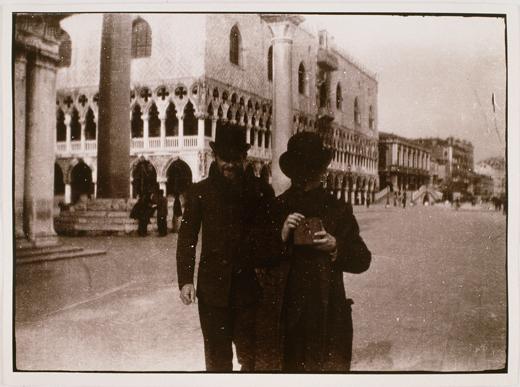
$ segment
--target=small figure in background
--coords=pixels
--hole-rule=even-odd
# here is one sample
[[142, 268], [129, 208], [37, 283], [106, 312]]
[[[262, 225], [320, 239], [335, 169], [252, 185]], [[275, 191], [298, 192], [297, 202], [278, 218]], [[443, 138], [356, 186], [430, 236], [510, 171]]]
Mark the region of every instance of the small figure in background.
[[138, 220], [138, 236], [147, 236], [147, 227], [153, 214], [154, 210], [151, 199], [151, 194], [148, 192], [146, 192], [139, 196], [139, 197], [131, 212], [130, 217], [134, 219]]
[[167, 225], [168, 207], [168, 203], [163, 190], [159, 188], [158, 195], [156, 200], [157, 202], [156, 206], [157, 210], [157, 223], [159, 236], [167, 236]]

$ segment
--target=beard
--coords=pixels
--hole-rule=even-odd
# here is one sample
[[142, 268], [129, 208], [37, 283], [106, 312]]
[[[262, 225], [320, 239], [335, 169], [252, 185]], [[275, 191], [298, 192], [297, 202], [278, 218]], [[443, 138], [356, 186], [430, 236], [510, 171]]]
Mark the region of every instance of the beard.
[[225, 166], [221, 169], [221, 173], [224, 178], [230, 182], [234, 182], [238, 177], [240, 173], [240, 168], [236, 166]]

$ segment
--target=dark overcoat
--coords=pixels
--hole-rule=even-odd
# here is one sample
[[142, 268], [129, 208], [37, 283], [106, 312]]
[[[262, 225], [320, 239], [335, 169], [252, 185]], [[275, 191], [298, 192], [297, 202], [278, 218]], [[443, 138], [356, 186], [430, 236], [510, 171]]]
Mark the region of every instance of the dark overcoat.
[[[271, 268], [263, 277], [263, 297], [258, 312], [258, 340], [256, 370], [286, 370], [288, 347], [292, 345], [291, 351], [297, 351], [296, 356], [305, 360], [301, 371], [348, 371], [350, 367], [352, 339], [351, 300], [346, 297], [342, 272], [360, 273], [368, 269], [371, 259], [371, 254], [359, 234], [359, 228], [350, 204], [337, 199], [321, 188], [306, 192], [295, 188], [291, 188], [277, 198], [271, 211], [272, 223], [269, 250], [280, 257], [278, 264]], [[308, 217], [318, 217], [322, 220], [325, 230], [337, 239], [337, 259], [332, 261], [330, 254], [319, 251], [311, 247], [293, 246], [291, 241], [284, 244], [281, 240], [281, 229], [287, 216], [296, 211]], [[290, 329], [298, 329], [304, 337], [291, 344], [286, 341]]]
[[259, 220], [258, 214], [266, 214], [265, 207], [269, 201], [274, 199], [274, 193], [271, 186], [256, 178], [242, 177], [238, 185], [229, 185], [219, 173], [212, 173], [210, 177], [191, 186], [188, 192], [185, 210], [179, 233], [177, 252], [177, 266], [178, 282], [180, 290], [185, 284], [194, 283], [195, 254], [199, 231], [202, 227], [202, 244], [197, 279], [197, 297], [207, 304], [220, 307], [229, 306], [230, 301], [235, 305], [246, 305], [258, 301], [260, 291], [254, 268], [259, 265], [251, 251], [252, 231]]

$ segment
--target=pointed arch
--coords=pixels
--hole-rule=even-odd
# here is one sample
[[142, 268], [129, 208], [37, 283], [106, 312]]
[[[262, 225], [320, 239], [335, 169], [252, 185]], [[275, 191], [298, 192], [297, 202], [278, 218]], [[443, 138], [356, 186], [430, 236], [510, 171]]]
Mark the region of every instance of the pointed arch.
[[359, 105], [358, 98], [356, 97], [354, 101], [354, 123], [357, 125], [361, 124], [360, 110]]
[[70, 125], [71, 131], [71, 141], [79, 141], [81, 138], [81, 127], [80, 118], [78, 110], [74, 107], [72, 110]]
[[341, 84], [338, 82], [336, 89], [336, 109], [338, 110], [342, 110], [342, 101], [343, 101]]
[[149, 137], [160, 137], [160, 131], [161, 121], [159, 118], [159, 113], [156, 105], [154, 101], [150, 107], [148, 112], [149, 132]]
[[64, 177], [62, 169], [58, 163], [54, 163], [54, 194], [55, 196], [62, 195], [65, 193], [65, 188]]
[[306, 95], [306, 70], [303, 62], [301, 62], [298, 69], [298, 90], [300, 94]]
[[151, 29], [148, 23], [142, 18], [138, 16], [133, 22], [132, 26], [131, 49], [131, 54], [132, 58], [151, 57], [152, 37]]
[[133, 166], [131, 174], [132, 178], [132, 192], [134, 197], [141, 195], [145, 193], [154, 192], [157, 187], [157, 172], [155, 167], [150, 161], [143, 158], [139, 158]]
[[184, 125], [184, 132], [185, 136], [196, 135], [198, 130], [198, 126], [197, 119], [195, 115], [195, 111], [193, 105], [189, 100], [184, 109], [183, 121]]
[[229, 58], [230, 62], [238, 66], [241, 64], [241, 58], [242, 40], [240, 32], [236, 23], [231, 29], [230, 33]]
[[96, 128], [97, 126], [95, 116], [93, 110], [89, 107], [86, 114], [85, 119], [85, 136], [86, 140], [95, 140], [96, 138]]
[[56, 113], [56, 138], [57, 142], [65, 142], [66, 140], [66, 132], [65, 115], [62, 109], [60, 108], [59, 108]]
[[131, 137], [134, 138], [139, 138], [143, 137], [143, 126], [142, 113], [140, 105], [137, 102], [132, 109], [131, 130]]
[[177, 136], [178, 134], [178, 124], [177, 111], [174, 103], [170, 102], [166, 110], [165, 126], [166, 136], [170, 137], [173, 136]]
[[371, 104], [369, 107], [369, 120], [368, 125], [369, 123], [369, 129], [374, 130], [375, 128], [375, 121], [374, 116], [373, 107]]
[[71, 169], [71, 195], [72, 203], [76, 203], [82, 196], [90, 197], [93, 192], [92, 170], [81, 158], [76, 165]]
[[192, 173], [191, 169], [187, 163], [179, 158], [169, 163], [165, 173], [167, 179], [166, 188], [166, 195], [171, 195], [175, 196], [183, 193], [187, 190], [192, 183]]

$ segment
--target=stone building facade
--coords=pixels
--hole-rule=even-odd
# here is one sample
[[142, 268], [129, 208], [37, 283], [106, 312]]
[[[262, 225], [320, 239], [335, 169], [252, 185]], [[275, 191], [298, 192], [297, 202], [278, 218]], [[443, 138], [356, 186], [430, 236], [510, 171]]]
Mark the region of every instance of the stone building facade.
[[379, 173], [380, 183], [382, 187], [390, 186], [392, 191], [414, 191], [418, 189], [422, 186], [430, 183], [431, 169], [431, 154], [429, 149], [416, 143], [412, 140], [394, 134], [379, 132]]
[[[133, 14], [132, 37], [131, 87], [128, 106], [120, 107], [128, 110], [131, 123], [129, 189], [134, 197], [136, 186], [134, 168], [142, 159], [147, 160], [154, 167], [159, 185], [170, 195], [176, 179], [200, 180], [208, 175], [212, 154], [209, 145], [220, 122], [232, 121], [245, 127], [252, 147], [249, 152], [250, 170], [257, 175], [269, 176], [271, 167], [271, 137], [275, 128], [273, 122], [273, 102], [272, 33], [262, 16], [257, 14]], [[353, 61], [349, 56], [333, 45], [326, 31], [320, 31], [317, 36], [304, 26], [297, 26], [292, 39], [292, 133], [303, 130], [318, 131], [335, 154], [326, 183], [338, 196], [360, 204], [378, 188], [377, 163], [377, 82], [374, 76]], [[55, 194], [70, 202], [83, 194], [96, 195], [97, 171], [100, 54], [102, 23], [102, 14], [76, 14], [61, 21], [63, 33], [60, 48], [61, 64], [57, 74]], [[92, 181], [91, 188], [76, 182]]]
[[491, 191], [491, 195], [499, 198], [505, 195], [506, 191], [506, 173], [505, 162], [504, 158], [494, 157], [481, 161], [476, 164], [475, 168], [475, 172], [483, 176], [485, 176], [491, 179], [491, 186], [489, 186], [490, 183], [486, 179], [486, 185], [487, 189]]
[[431, 157], [436, 160], [439, 165], [445, 165], [446, 182], [452, 182], [457, 183], [462, 186], [470, 186], [474, 172], [474, 150], [471, 142], [450, 137], [446, 139], [434, 138], [423, 138], [414, 140], [419, 144], [427, 148], [431, 151]]

